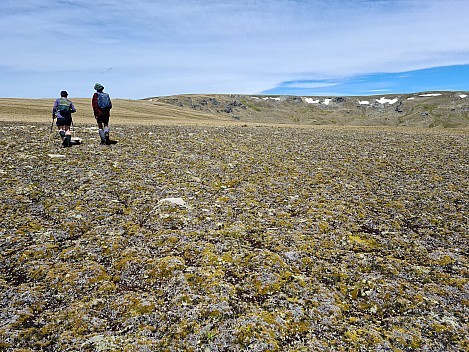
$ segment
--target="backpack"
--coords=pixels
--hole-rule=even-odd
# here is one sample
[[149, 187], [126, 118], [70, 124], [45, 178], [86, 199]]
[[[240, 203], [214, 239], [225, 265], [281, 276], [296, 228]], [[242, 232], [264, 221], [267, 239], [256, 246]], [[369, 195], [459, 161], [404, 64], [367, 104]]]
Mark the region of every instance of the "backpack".
[[108, 110], [112, 108], [112, 104], [110, 99], [109, 94], [100, 92], [98, 92], [98, 105], [99, 109], [103, 109], [104, 110], [108, 109]]
[[57, 108], [57, 111], [63, 116], [70, 115], [71, 109], [71, 101], [65, 98], [60, 98], [59, 104]]

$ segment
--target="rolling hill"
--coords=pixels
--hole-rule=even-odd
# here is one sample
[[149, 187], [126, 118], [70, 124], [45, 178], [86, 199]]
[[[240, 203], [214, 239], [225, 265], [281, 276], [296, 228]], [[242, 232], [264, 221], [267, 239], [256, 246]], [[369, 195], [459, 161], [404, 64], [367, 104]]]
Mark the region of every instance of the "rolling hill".
[[188, 95], [146, 99], [147, 101], [168, 104], [179, 107], [181, 111], [194, 111], [212, 114], [221, 118], [229, 117], [234, 120], [244, 122], [316, 125], [390, 126], [427, 127], [467, 127], [469, 123], [469, 99], [465, 93], [455, 92], [433, 92], [431, 93], [421, 93], [397, 95], [361, 97], [314, 97], [280, 96], [215, 95]]
[[[320, 125], [413, 127], [432, 128], [465, 128], [469, 126], [469, 98], [465, 92], [423, 92], [421, 93], [360, 97], [315, 97], [218, 94], [200, 95], [183, 95], [159, 97], [151, 97], [140, 100], [113, 99], [112, 123], [117, 124], [267, 124], [294, 125]], [[14, 121], [18, 119], [35, 122], [50, 121], [54, 98], [50, 99], [0, 99], [0, 121]], [[75, 124], [95, 124], [89, 98], [71, 98], [78, 110], [74, 117]]]

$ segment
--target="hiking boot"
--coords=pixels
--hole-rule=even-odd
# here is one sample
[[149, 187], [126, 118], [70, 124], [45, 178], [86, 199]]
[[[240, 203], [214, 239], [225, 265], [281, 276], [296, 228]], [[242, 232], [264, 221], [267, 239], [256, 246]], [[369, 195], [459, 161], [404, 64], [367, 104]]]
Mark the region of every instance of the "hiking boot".
[[72, 143], [71, 145], [71, 135], [65, 135], [64, 139], [63, 140], [63, 147], [71, 147]]
[[104, 135], [105, 137], [105, 144], [110, 144], [109, 133], [108, 131], [105, 131]]
[[65, 131], [61, 130], [60, 129], [59, 134], [62, 140], [64, 140], [65, 136]]

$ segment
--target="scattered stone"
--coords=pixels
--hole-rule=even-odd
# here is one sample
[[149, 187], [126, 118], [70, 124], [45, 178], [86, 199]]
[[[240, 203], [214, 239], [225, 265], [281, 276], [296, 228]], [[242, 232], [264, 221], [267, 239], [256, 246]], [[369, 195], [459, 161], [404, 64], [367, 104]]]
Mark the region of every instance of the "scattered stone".
[[165, 202], [181, 206], [186, 206], [186, 202], [181, 198], [164, 198], [159, 201], [159, 203], [165, 203]]

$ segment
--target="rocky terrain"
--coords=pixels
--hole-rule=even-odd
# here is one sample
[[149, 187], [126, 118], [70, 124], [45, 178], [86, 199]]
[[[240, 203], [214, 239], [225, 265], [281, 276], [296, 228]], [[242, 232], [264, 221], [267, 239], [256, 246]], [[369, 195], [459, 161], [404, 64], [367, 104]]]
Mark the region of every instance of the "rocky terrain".
[[[469, 148], [468, 129], [435, 129], [334, 127], [330, 126], [299, 128], [252, 125], [243, 121], [263, 107], [278, 104], [277, 100], [238, 100], [230, 112], [203, 112], [239, 116], [239, 126], [205, 126], [113, 124], [111, 135], [119, 144], [100, 147], [95, 126], [78, 119], [73, 137], [82, 139], [82, 145], [61, 149], [59, 139], [49, 132], [50, 123], [0, 122], [0, 351], [452, 351], [469, 350], [469, 264], [468, 260]], [[279, 103], [315, 112], [318, 124], [331, 107], [295, 101]], [[199, 106], [179, 97], [174, 109], [214, 109], [215, 101]], [[382, 106], [391, 116], [407, 116], [406, 100], [397, 112], [398, 105]], [[360, 108], [372, 115], [373, 106], [359, 108], [347, 98], [344, 102], [333, 102], [338, 106], [354, 105], [353, 116]], [[428, 109], [427, 117], [436, 120], [442, 108]], [[161, 106], [162, 102], [147, 101], [138, 106]], [[114, 116], [118, 116], [126, 104], [120, 102]], [[307, 116], [297, 122], [313, 123]]]

